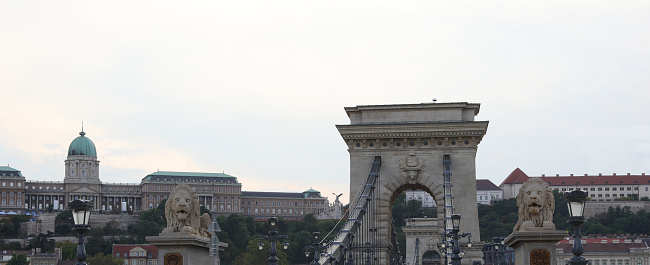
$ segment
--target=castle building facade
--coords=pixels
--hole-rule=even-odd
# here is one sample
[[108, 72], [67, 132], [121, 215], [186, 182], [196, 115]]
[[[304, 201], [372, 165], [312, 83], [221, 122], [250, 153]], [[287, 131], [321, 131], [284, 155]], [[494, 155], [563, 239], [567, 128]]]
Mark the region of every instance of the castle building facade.
[[[638, 197], [636, 198], [650, 197], [650, 176], [643, 173], [639, 175], [633, 175], [629, 173], [621, 175], [614, 174], [608, 175], [601, 174], [595, 175], [576, 175], [562, 176], [558, 175], [552, 176], [541, 175], [542, 180], [548, 183], [551, 188], [563, 193], [575, 190], [580, 190], [587, 191], [592, 201], [613, 201], [618, 198], [625, 197]], [[520, 169], [516, 168], [510, 174], [499, 186], [503, 190], [504, 198], [515, 198], [521, 187], [530, 177]]]
[[[311, 189], [301, 193], [242, 191], [242, 185], [236, 177], [223, 173], [177, 172], [167, 171], [157, 171], [146, 176], [138, 183], [109, 183], [100, 181], [100, 166], [95, 145], [83, 131], [70, 144], [65, 162], [65, 172], [63, 181], [42, 181], [28, 180], [23, 176], [21, 171], [7, 166], [0, 166], [0, 192], [2, 192], [0, 208], [0, 214], [21, 214], [51, 210], [62, 210], [66, 208], [69, 201], [79, 199], [92, 201], [93, 210], [105, 213], [133, 212], [137, 213], [157, 207], [163, 200], [167, 199], [172, 190], [179, 184], [187, 184], [195, 191], [201, 205], [211, 212], [221, 215], [239, 213], [261, 219], [271, 216], [279, 216], [289, 219], [302, 219], [307, 213], [317, 215], [324, 212], [330, 212], [333, 206], [318, 191]], [[329, 216], [320, 214], [323, 219]]]

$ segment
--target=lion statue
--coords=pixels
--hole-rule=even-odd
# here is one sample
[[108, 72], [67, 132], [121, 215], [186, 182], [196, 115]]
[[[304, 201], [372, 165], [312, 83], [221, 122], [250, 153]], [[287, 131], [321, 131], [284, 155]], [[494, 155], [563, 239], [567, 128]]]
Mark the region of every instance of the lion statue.
[[553, 222], [553, 215], [555, 208], [555, 202], [554, 197], [548, 183], [544, 182], [541, 178], [530, 178], [527, 182], [522, 185], [517, 196], [517, 205], [519, 209], [518, 214], [519, 219], [514, 227], [513, 232], [526, 231], [555, 230], [555, 226]]
[[162, 234], [169, 234], [177, 232], [194, 236], [198, 236], [209, 237], [207, 230], [208, 225], [210, 218], [207, 213], [200, 217], [200, 208], [197, 196], [188, 185], [182, 184], [176, 187], [171, 193], [165, 205], [165, 214], [167, 221], [167, 227], [163, 229]]

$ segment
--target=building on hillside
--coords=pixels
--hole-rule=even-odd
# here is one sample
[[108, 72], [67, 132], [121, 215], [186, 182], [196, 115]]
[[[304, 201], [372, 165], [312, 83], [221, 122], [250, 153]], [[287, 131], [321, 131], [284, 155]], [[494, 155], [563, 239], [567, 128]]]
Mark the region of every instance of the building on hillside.
[[20, 171], [8, 166], [0, 166], [0, 191], [1, 193], [0, 214], [22, 214], [24, 210], [23, 203], [23, 197], [25, 190], [24, 186], [25, 184], [25, 178]]
[[257, 219], [266, 219], [273, 216], [277, 216], [289, 220], [302, 220], [305, 215], [312, 214], [316, 217], [322, 212], [325, 212], [326, 206], [329, 206], [327, 199], [321, 196], [320, 192], [310, 189], [301, 193], [279, 192], [244, 191], [242, 195], [241, 207], [244, 215], [253, 216]]
[[476, 179], [477, 195], [477, 202], [483, 204], [490, 205], [493, 201], [503, 199], [503, 190], [495, 185], [494, 183], [487, 179]]
[[156, 246], [148, 244], [113, 244], [112, 256], [115, 258], [124, 259], [124, 265], [159, 265], [158, 254], [158, 249]]
[[[587, 191], [592, 201], [612, 201], [617, 198], [638, 196], [638, 198], [646, 197], [650, 197], [650, 176], [643, 173], [640, 175], [633, 175], [629, 173], [622, 175], [614, 174], [610, 175], [605, 175], [601, 174], [595, 175], [576, 175], [562, 176], [558, 175], [551, 177], [542, 174], [541, 178], [550, 185], [552, 189], [562, 192], [567, 192], [576, 189]], [[499, 186], [504, 191], [504, 198], [515, 198], [521, 187], [530, 177], [517, 167]]]
[[[490, 204], [494, 200], [498, 200], [503, 198], [503, 191], [488, 179], [476, 179], [477, 195], [477, 202], [483, 204]], [[422, 190], [405, 190], [406, 196], [406, 202], [413, 200], [417, 200], [422, 202], [422, 207], [427, 208], [431, 208], [436, 207], [436, 201], [429, 193]]]
[[[195, 191], [201, 206], [218, 215], [225, 215], [237, 213], [253, 216], [260, 219], [272, 215], [274, 210], [277, 215], [293, 219], [302, 219], [305, 214], [312, 213], [319, 218], [326, 218], [336, 215], [318, 213], [332, 213], [333, 206], [329, 204], [326, 197], [321, 196], [319, 192], [311, 189], [302, 193], [272, 192], [259, 193], [249, 198], [244, 202], [245, 197], [242, 193], [242, 185], [236, 177], [223, 173], [177, 172], [167, 171], [158, 171], [147, 175], [138, 183], [109, 183], [100, 181], [100, 163], [95, 145], [83, 130], [70, 144], [64, 164], [65, 170], [63, 181], [44, 181], [26, 180], [21, 171], [10, 167], [0, 167], [0, 190], [2, 194], [0, 208], [0, 212], [20, 214], [65, 209], [69, 201], [80, 199], [92, 201], [93, 210], [104, 213], [141, 212], [157, 207], [163, 200], [167, 199], [172, 190], [179, 184], [187, 184]], [[258, 214], [254, 213], [256, 208], [247, 204], [258, 203]], [[282, 208], [272, 203], [283, 203]], [[288, 207], [289, 201], [293, 204], [291, 208]], [[271, 204], [262, 206], [261, 202]], [[342, 212], [340, 206], [338, 212]], [[299, 196], [301, 201], [296, 200]]]
[[[611, 238], [607, 237], [597, 238], [587, 238], [583, 237], [581, 241], [583, 246], [584, 252], [581, 256], [590, 261], [592, 265], [650, 265], [650, 256], [649, 239], [633, 238]], [[559, 242], [556, 248], [557, 260], [557, 264], [564, 264], [573, 257], [572, 248], [574, 240], [568, 238]]]
[[34, 265], [54, 265], [61, 261], [61, 248], [55, 248], [53, 253], [42, 253], [40, 248], [36, 248], [29, 250], [0, 250], [0, 265], [4, 265], [7, 264], [14, 254], [24, 254], [29, 264]]
[[11, 258], [12, 258], [13, 254], [22, 254], [26, 255], [28, 261], [32, 260], [31, 259], [32, 254], [32, 250], [0, 250], [0, 265], [6, 265]]

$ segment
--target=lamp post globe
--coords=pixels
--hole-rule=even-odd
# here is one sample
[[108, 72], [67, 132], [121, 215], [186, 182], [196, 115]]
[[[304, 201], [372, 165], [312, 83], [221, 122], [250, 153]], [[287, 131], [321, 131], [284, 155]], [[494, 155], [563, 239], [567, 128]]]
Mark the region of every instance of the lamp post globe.
[[[279, 235], [279, 232], [275, 228], [278, 218], [276, 217], [269, 217], [268, 221], [272, 229], [269, 231], [267, 236], [259, 236], [260, 240], [263, 239], [267, 239], [271, 242], [270, 251], [270, 256], [267, 260], [269, 265], [277, 265], [279, 260], [277, 257], [277, 251], [275, 242], [279, 240], [284, 239], [285, 241], [282, 245], [284, 249], [288, 249], [289, 244], [286, 241], [288, 236], [284, 235]], [[265, 247], [261, 240], [257, 247], [261, 250]]]
[[76, 265], [85, 265], [88, 263], [85, 262], [87, 255], [85, 250], [84, 237], [84, 233], [90, 229], [89, 224], [88, 226], [91, 213], [92, 206], [89, 200], [76, 200], [70, 201], [68, 205], [72, 210], [73, 219], [74, 223], [73, 229], [78, 233], [78, 245], [76, 257], [77, 261]]
[[588, 192], [579, 190], [575, 190], [570, 192], [565, 193], [564, 197], [566, 201], [570, 216], [568, 221], [574, 228], [574, 243], [572, 249], [572, 253], [575, 255], [568, 262], [568, 264], [575, 265], [585, 265], [590, 262], [582, 257], [581, 256], [584, 251], [581, 243], [580, 226], [585, 222], [584, 215], [584, 209]]

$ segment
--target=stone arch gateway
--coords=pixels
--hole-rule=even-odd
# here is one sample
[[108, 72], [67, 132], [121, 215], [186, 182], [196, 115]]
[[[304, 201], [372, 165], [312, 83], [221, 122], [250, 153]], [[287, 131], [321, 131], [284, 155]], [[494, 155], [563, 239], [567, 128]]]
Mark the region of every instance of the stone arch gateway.
[[[351, 202], [364, 184], [375, 156], [381, 156], [381, 178], [376, 190], [379, 194], [377, 201], [378, 206], [374, 214], [379, 224], [377, 233], [382, 243], [381, 264], [388, 264], [388, 256], [392, 247], [390, 242], [391, 224], [391, 207], [393, 200], [398, 193], [409, 187], [422, 187], [433, 195], [435, 199], [444, 198], [443, 158], [448, 157], [451, 161], [451, 182], [453, 186], [453, 203], [455, 214], [462, 214], [461, 231], [472, 233], [472, 240], [476, 242], [480, 241], [480, 237], [477, 212], [475, 159], [478, 146], [487, 130], [488, 121], [475, 121], [474, 117], [479, 113], [480, 104], [472, 103], [423, 103], [425, 104], [368, 105], [345, 108], [351, 122], [347, 125], [337, 125], [338, 130], [347, 145], [350, 156], [350, 198]], [[481, 258], [480, 246], [476, 243], [463, 260], [463, 264], [468, 264]], [[442, 224], [444, 215], [444, 203], [438, 203], [438, 218]], [[440, 224], [438, 233], [443, 232], [444, 226]]]

